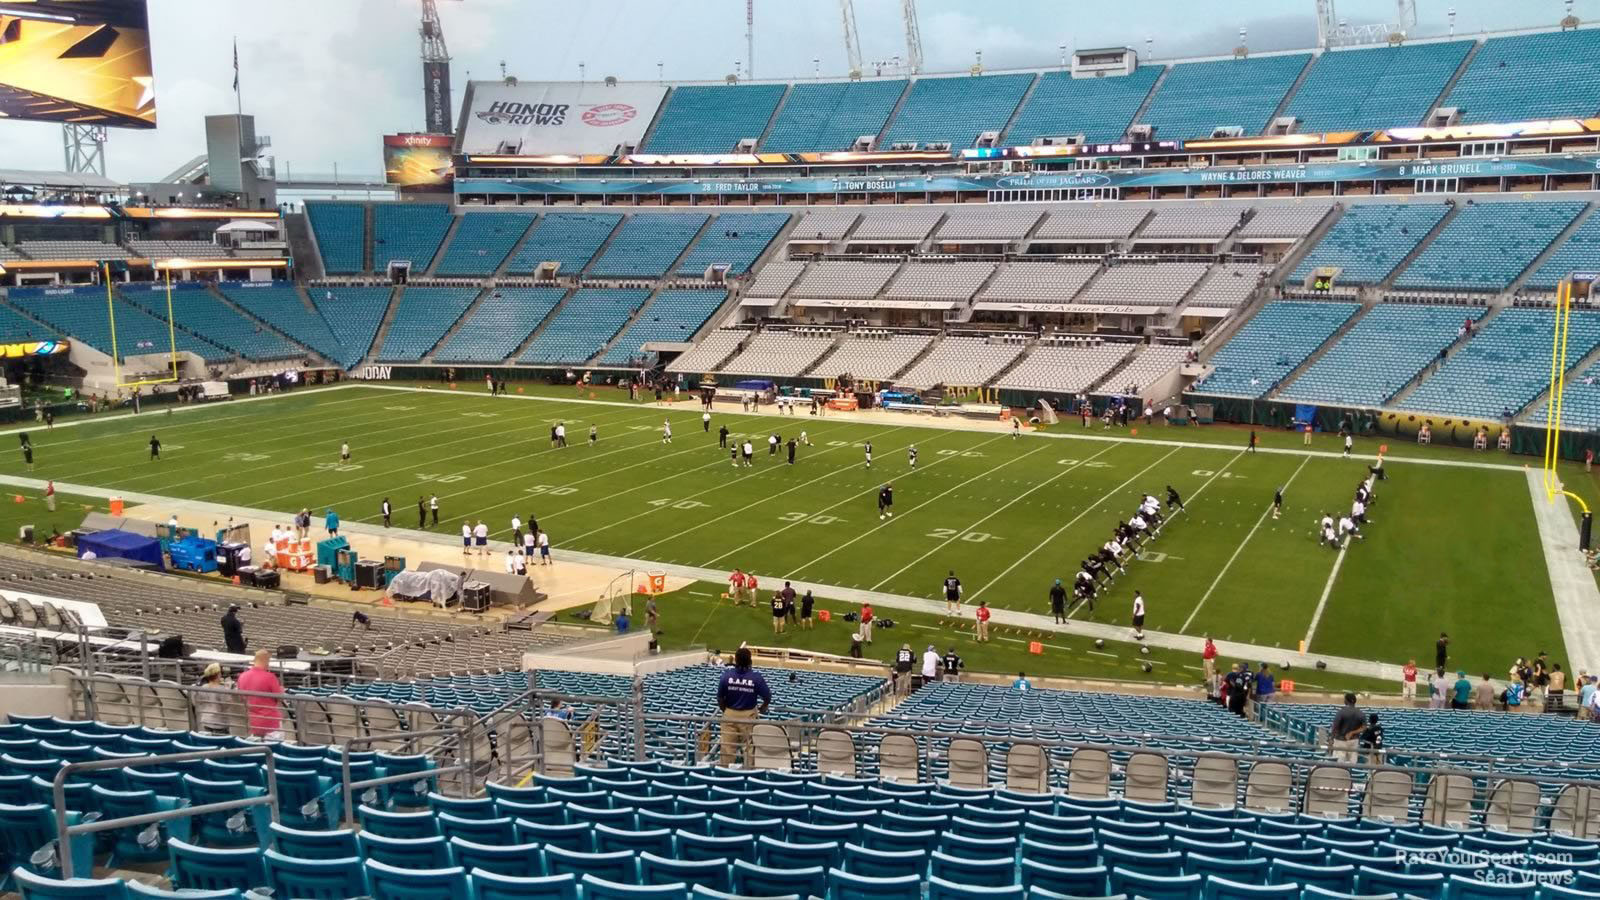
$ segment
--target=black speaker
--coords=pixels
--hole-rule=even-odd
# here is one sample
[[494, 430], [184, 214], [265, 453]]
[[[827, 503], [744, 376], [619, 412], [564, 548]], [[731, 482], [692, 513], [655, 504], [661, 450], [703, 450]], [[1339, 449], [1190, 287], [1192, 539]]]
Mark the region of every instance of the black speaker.
[[473, 581], [464, 584], [462, 590], [462, 609], [471, 612], [482, 612], [488, 609], [490, 602], [490, 585], [482, 582]]
[[255, 586], [268, 589], [278, 589], [281, 581], [280, 574], [276, 569], [271, 570], [258, 570], [255, 577]]
[[380, 589], [383, 585], [383, 562], [375, 560], [362, 560], [357, 562], [355, 566], [356, 586], [360, 588]]
[[257, 580], [258, 574], [262, 571], [253, 565], [239, 566], [234, 574], [239, 578], [242, 585], [253, 586], [257, 585]]
[[179, 634], [169, 636], [161, 640], [158, 646], [158, 658], [171, 659], [180, 659], [186, 656], [183, 636]]

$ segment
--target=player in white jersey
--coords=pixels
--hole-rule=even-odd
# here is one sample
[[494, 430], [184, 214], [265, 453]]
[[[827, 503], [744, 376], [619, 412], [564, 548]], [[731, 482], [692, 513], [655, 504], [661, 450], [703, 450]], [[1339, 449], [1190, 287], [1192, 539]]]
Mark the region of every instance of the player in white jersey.
[[909, 467], [913, 470], [917, 468], [918, 451], [916, 446], [913, 444], [908, 447], [908, 459]]

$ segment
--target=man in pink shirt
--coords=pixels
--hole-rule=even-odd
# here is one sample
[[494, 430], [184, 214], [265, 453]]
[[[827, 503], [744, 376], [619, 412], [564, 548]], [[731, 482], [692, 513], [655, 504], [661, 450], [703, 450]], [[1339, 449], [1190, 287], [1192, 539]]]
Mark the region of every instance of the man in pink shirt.
[[[261, 649], [255, 653], [253, 666], [237, 678], [237, 689], [242, 692], [280, 695], [284, 693], [280, 680], [269, 668], [271, 656], [269, 650]], [[281, 730], [281, 708], [278, 700], [263, 696], [246, 696], [250, 732], [252, 736], [262, 737]]]

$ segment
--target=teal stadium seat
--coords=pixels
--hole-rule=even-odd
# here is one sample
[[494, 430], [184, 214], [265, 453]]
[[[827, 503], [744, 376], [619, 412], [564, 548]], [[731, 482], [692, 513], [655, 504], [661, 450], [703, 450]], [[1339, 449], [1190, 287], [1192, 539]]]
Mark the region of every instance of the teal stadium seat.
[[466, 871], [459, 866], [424, 869], [410, 869], [391, 865], [368, 859], [365, 864], [370, 893], [373, 900], [471, 900]]
[[856, 874], [838, 869], [829, 869], [828, 874], [828, 895], [831, 900], [922, 900], [921, 875], [909, 874], [891, 876], [872, 876]]
[[382, 362], [417, 362], [437, 344], [473, 302], [480, 292], [477, 288], [407, 287], [402, 294], [381, 348], [375, 358]]
[[948, 142], [954, 151], [976, 146], [978, 137], [985, 131], [1001, 132], [1011, 118], [1035, 77], [1031, 74], [995, 75], [938, 77], [921, 77], [914, 82], [880, 142], [881, 149], [888, 149], [895, 144], [909, 142], [923, 146], [936, 142]]
[[1337, 283], [1341, 285], [1375, 284], [1387, 278], [1441, 220], [1450, 208], [1446, 204], [1421, 203], [1417, 204], [1351, 204], [1297, 266], [1288, 280], [1291, 284], [1302, 285], [1315, 269], [1326, 267], [1338, 267]]
[[535, 273], [542, 262], [559, 262], [559, 274], [575, 276], [586, 267], [623, 218], [620, 214], [559, 212], [546, 214], [535, 223], [531, 232], [514, 254], [506, 268], [508, 274], [523, 275]]
[[409, 261], [413, 275], [419, 275], [428, 270], [453, 221], [449, 206], [437, 203], [392, 202], [374, 204], [373, 209], [373, 270], [384, 273], [392, 261]]
[[759, 256], [764, 252], [777, 234], [792, 219], [788, 213], [723, 213], [711, 222], [709, 226], [681, 260], [675, 270], [678, 275], [696, 278], [702, 277], [709, 266], [716, 264], [727, 264], [730, 277], [746, 274]]
[[434, 271], [435, 275], [449, 277], [472, 276], [482, 277], [493, 274], [510, 254], [535, 220], [534, 214], [518, 212], [466, 212], [460, 218], [456, 231]]
[[588, 273], [597, 277], [642, 279], [663, 277], [710, 218], [706, 214], [673, 212], [651, 214], [641, 213], [630, 216], [614, 234], [609, 245], [590, 265]]
[[534, 364], [582, 363], [595, 355], [622, 327], [649, 296], [650, 291], [637, 289], [584, 288], [577, 290], [551, 318], [519, 358], [519, 363]]
[[295, 286], [284, 282], [226, 282], [218, 286], [228, 299], [256, 318], [268, 323], [294, 340], [347, 369], [359, 362], [367, 348], [361, 347], [352, 360], [350, 350], [342, 345], [319, 313], [308, 307]]
[[568, 850], [559, 847], [545, 846], [545, 861], [548, 874], [572, 874], [580, 878], [588, 873], [609, 881], [632, 884], [637, 882], [637, 870], [635, 854], [629, 851], [620, 851], [588, 853]]
[[69, 880], [61, 880], [42, 875], [23, 869], [18, 869], [11, 875], [23, 900], [123, 900], [127, 895], [123, 880], [115, 878], [76, 878]]
[[1041, 137], [1069, 137], [1082, 134], [1087, 143], [1107, 143], [1123, 140], [1134, 115], [1149, 94], [1165, 67], [1160, 65], [1145, 65], [1137, 68], [1131, 75], [1077, 78], [1065, 71], [1047, 72], [1041, 75], [1034, 89], [1004, 136], [1003, 146], [1026, 146]]
[[320, 286], [308, 288], [308, 293], [327, 326], [343, 348], [343, 354], [338, 361], [348, 369], [356, 366], [368, 355], [392, 298], [393, 289], [386, 287], [348, 287]]
[[[1497, 419], [1507, 411], [1516, 412], [1548, 387], [1550, 368], [1550, 342], [1554, 326], [1554, 312], [1542, 309], [1510, 308], [1493, 318], [1399, 404], [1403, 409]], [[1600, 313], [1581, 311], [1572, 313], [1564, 365], [1571, 367], [1600, 344]]]
[[272, 889], [275, 897], [294, 898], [306, 900], [342, 900], [368, 894], [365, 872], [360, 858], [354, 857], [326, 860], [312, 860], [289, 857], [270, 849], [263, 852], [266, 885]]
[[536, 288], [497, 286], [472, 312], [465, 322], [433, 354], [434, 361], [440, 363], [499, 363], [520, 347], [566, 295], [566, 289], [543, 287]]
[[[108, 355], [112, 352], [112, 335], [104, 289], [84, 288], [11, 288], [7, 294], [10, 303], [64, 335], [83, 342]], [[117, 351], [124, 359], [133, 355], [170, 353], [175, 337], [177, 349], [194, 353], [209, 363], [222, 363], [233, 357], [227, 350], [182, 330], [173, 333], [166, 323], [130, 302], [118, 293], [111, 302], [115, 310]]]
[[308, 201], [305, 206], [308, 223], [317, 245], [325, 272], [330, 275], [359, 273], [366, 270], [366, 204]]
[[935, 875], [926, 882], [926, 900], [1024, 900], [1024, 889], [1019, 883], [1003, 887], [990, 887], [946, 880]]
[[360, 855], [356, 832], [350, 829], [322, 830], [305, 830], [286, 826], [279, 823], [270, 823], [268, 829], [270, 846], [286, 856], [307, 859], [336, 859]]
[[1214, 128], [1221, 126], [1239, 126], [1245, 135], [1257, 135], [1265, 130], [1271, 116], [1309, 61], [1311, 55], [1302, 53], [1185, 63], [1172, 66], [1141, 117], [1142, 123], [1154, 126], [1156, 139], [1180, 139], [1210, 137]]
[[1394, 281], [1396, 288], [1405, 288], [1497, 292], [1509, 286], [1585, 208], [1580, 202], [1522, 203], [1478, 203], [1464, 207]]
[[908, 85], [905, 79], [865, 79], [858, 81], [793, 84], [760, 147], [761, 151], [780, 153], [842, 151], [850, 150], [858, 138], [865, 136], [876, 138]]
[[577, 877], [569, 874], [523, 878], [498, 874], [483, 870], [476, 870], [471, 873], [472, 900], [578, 900]]
[[1246, 322], [1210, 360], [1213, 371], [1194, 385], [1194, 393], [1258, 397], [1264, 396], [1332, 336], [1361, 306], [1355, 303], [1327, 301], [1276, 301], [1265, 304], [1250, 321]]
[[649, 852], [643, 852], [638, 856], [639, 880], [642, 885], [685, 883], [704, 886], [719, 891], [730, 891], [732, 887], [730, 864], [726, 858], [692, 861], [659, 856]]
[[642, 349], [645, 344], [655, 342], [688, 342], [712, 314], [726, 302], [729, 293], [723, 289], [691, 289], [687, 290], [661, 290], [641, 313], [611, 344], [610, 348], [598, 359], [600, 365], [624, 365], [647, 358]]
[[1420, 125], [1445, 86], [1475, 42], [1462, 40], [1397, 46], [1328, 50], [1319, 55], [1288, 105], [1285, 113], [1301, 119], [1297, 131], [1316, 134], [1334, 131], [1371, 129]]
[[724, 85], [678, 86], [671, 91], [652, 131], [646, 138], [642, 152], [671, 154], [686, 153], [733, 153], [739, 142], [746, 139], [757, 140], [764, 134], [775, 110], [788, 88], [782, 84], [758, 84], [754, 85]]
[[[304, 351], [284, 339], [261, 323], [246, 318], [217, 299], [210, 291], [198, 286], [186, 285], [169, 292], [176, 327], [246, 359], [259, 362], [294, 359], [305, 355]], [[166, 321], [168, 307], [168, 293], [164, 286], [153, 287], [125, 285], [118, 290], [122, 295], [160, 320]]]
[[1585, 29], [1493, 38], [1486, 40], [1440, 106], [1460, 108], [1464, 124], [1519, 122], [1555, 118], [1593, 116], [1600, 107], [1600, 31]]
[[174, 887], [196, 890], [220, 890], [235, 889], [244, 891], [267, 884], [262, 854], [258, 848], [209, 848], [197, 846], [178, 839], [168, 840], [171, 864], [170, 874]]
[[611, 882], [586, 873], [580, 880], [584, 900], [686, 900], [688, 893], [688, 884], [682, 883], [639, 885]]
[[1475, 320], [1483, 313], [1483, 308], [1402, 303], [1380, 303], [1369, 311], [1301, 375], [1280, 392], [1280, 398], [1297, 402], [1345, 406], [1379, 407], [1433, 362], [1457, 339], [1458, 331], [1468, 319]]

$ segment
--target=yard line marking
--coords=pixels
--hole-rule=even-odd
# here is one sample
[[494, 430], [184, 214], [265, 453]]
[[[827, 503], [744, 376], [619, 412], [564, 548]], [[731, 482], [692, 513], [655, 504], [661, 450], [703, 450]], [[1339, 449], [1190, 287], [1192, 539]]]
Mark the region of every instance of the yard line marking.
[[[230, 399], [229, 404], [256, 402], [297, 397], [328, 392], [347, 390], [361, 386], [348, 384], [299, 389], [288, 393], [248, 396]], [[149, 416], [155, 413], [133, 413], [132, 411], [107, 415], [93, 414], [87, 417], [57, 422], [55, 427], [72, 428]], [[175, 414], [209, 412], [218, 408], [218, 404], [209, 402], [204, 404], [165, 406]], [[15, 434], [37, 429], [24, 426], [0, 429], [0, 436]]]
[[1024, 562], [1089, 513], [1151, 469], [1162, 463], [1183, 448], [1173, 447], [1170, 451], [1127, 479], [1121, 484], [1106, 493], [1093, 503], [1089, 505], [1026, 553], [1020, 556], [1010, 565], [967, 599], [967, 603], [975, 603], [981, 595]]
[[[975, 481], [985, 478], [1001, 468], [1026, 458], [1045, 448], [1042, 446], [1016, 457], [1011, 458], [986, 471], [966, 479], [906, 511], [905, 515], [909, 515], [937, 500]], [[783, 578], [795, 578], [800, 571], [826, 558], [846, 546], [860, 540], [893, 523], [892, 519], [871, 528], [860, 535], [803, 564]], [[876, 492], [879, 488], [869, 488], [865, 491], [853, 494], [819, 511], [825, 512], [863, 495]], [[975, 445], [973, 449], [985, 446], [1007, 436], [1003, 433]], [[766, 536], [771, 537], [800, 523], [792, 523]], [[958, 458], [957, 456], [942, 457], [930, 464], [928, 469], [945, 460]]]
[[1305, 652], [1310, 652], [1312, 639], [1325, 609], [1337, 576], [1342, 566], [1351, 539], [1346, 537], [1341, 546], [1329, 576], [1326, 582], [1304, 640]]
[[961, 535], [974, 529], [1034, 492], [1069, 474], [1076, 469], [1115, 449], [1115, 445], [1110, 445], [1095, 454], [1066, 467], [1048, 479], [1035, 485], [1027, 491], [998, 507], [972, 524], [958, 531], [956, 535], [945, 540], [872, 586], [871, 590], [876, 590], [885, 584], [956, 540]]
[[[1206, 602], [1254, 535], [1272, 511], [1270, 503], [1226, 562], [1179, 630], [1180, 635], [1186, 632]], [[1282, 487], [1287, 488], [1310, 461], [1310, 457], [1305, 457]]]
[[[632, 556], [644, 550], [678, 538], [683, 534], [753, 507], [768, 504], [771, 500], [851, 469], [851, 466], [842, 466], [775, 494], [752, 502], [708, 521], [698, 524], [646, 545], [628, 554]], [[577, 536], [574, 540], [600, 532], [671, 507], [660, 505], [620, 520], [616, 520]], [[727, 482], [722, 482], [681, 499], [694, 499], [720, 489], [760, 475], [766, 469], [754, 469], [748, 474]], [[813, 457], [837, 450], [854, 449], [854, 444], [850, 443], [843, 446], [821, 448]], [[874, 434], [880, 437], [904, 427], [898, 426]]]
[[[1127, 436], [1106, 436], [1043, 432], [1030, 432], [1022, 437], [1033, 439], [1121, 443], [1214, 451], [1227, 451], [1236, 449], [1236, 444], [1172, 440], [1159, 440]], [[1524, 472], [1524, 467], [1520, 465], [1397, 455], [1386, 455], [1386, 463], [1404, 463], [1514, 472]], [[1347, 457], [1339, 450], [1322, 451], [1285, 448], [1259, 447], [1257, 453], [1364, 461], [1376, 460], [1373, 454], [1357, 454]], [[401, 385], [363, 384], [347, 387], [391, 391], [447, 394], [455, 393], [434, 388]], [[574, 399], [562, 401], [552, 398], [529, 395], [519, 395], [508, 399], [519, 400], [550, 400], [582, 404], [635, 407], [641, 405], [620, 401]], [[947, 431], [986, 431], [990, 429], [971, 429], [953, 428], [946, 422], [911, 418], [903, 424], [908, 427]], [[487, 395], [472, 393], [462, 394], [456, 396], [483, 397], [488, 400]], [[848, 420], [859, 424], [862, 420]]]

